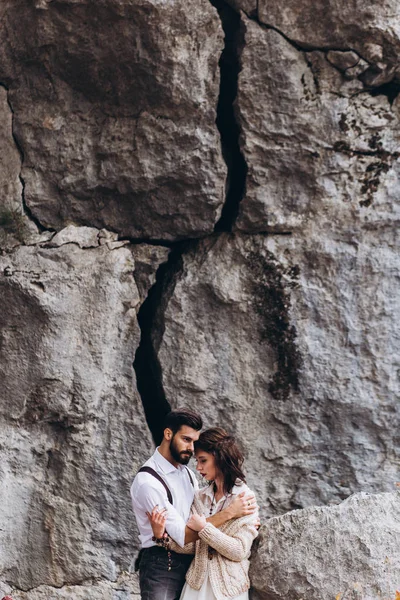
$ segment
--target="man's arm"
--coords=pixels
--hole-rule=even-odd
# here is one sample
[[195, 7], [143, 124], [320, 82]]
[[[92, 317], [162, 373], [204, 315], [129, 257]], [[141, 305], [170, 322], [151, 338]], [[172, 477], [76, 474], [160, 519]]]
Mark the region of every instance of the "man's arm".
[[[242, 492], [241, 494], [237, 495], [229, 507], [207, 518], [206, 521], [215, 527], [218, 528], [228, 521], [232, 519], [254, 514], [258, 508], [255, 497], [253, 494], [246, 495], [246, 492]], [[185, 527], [185, 545], [190, 542], [193, 542], [199, 539], [198, 532], [190, 527], [192, 517], [191, 517]]]

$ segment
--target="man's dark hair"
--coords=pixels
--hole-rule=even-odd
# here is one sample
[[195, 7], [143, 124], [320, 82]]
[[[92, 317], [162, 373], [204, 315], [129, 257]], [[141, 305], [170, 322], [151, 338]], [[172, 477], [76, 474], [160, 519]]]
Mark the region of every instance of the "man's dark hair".
[[203, 426], [202, 418], [196, 413], [188, 409], [180, 409], [178, 410], [174, 410], [167, 414], [164, 423], [164, 431], [167, 427], [172, 430], [173, 434], [176, 434], [182, 426], [187, 426], [197, 431], [201, 430]]

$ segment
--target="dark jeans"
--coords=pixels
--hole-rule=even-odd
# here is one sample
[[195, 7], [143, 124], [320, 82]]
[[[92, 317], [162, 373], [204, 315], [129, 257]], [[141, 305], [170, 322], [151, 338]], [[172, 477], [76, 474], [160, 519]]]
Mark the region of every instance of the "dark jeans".
[[172, 552], [171, 570], [168, 572], [168, 560], [167, 551], [161, 547], [156, 546], [143, 550], [140, 560], [139, 573], [141, 600], [179, 600], [185, 581], [185, 576], [193, 557], [192, 555], [183, 555]]

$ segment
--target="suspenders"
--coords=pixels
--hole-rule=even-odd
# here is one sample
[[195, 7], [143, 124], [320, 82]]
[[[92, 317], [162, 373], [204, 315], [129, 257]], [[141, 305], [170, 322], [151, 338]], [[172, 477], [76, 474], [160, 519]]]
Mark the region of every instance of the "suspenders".
[[[148, 466], [143, 466], [143, 467], [139, 469], [138, 473], [142, 472], [146, 472], [150, 474], [158, 480], [164, 487], [167, 494], [168, 501], [169, 501], [172, 506], [173, 504], [173, 500], [171, 492], [169, 488], [163, 478], [152, 468]], [[186, 466], [185, 469], [187, 473], [192, 486], [193, 488], [194, 486], [192, 476], [189, 469]]]
[[194, 485], [191, 472], [185, 465], [185, 469], [187, 473], [192, 486], [194, 489]]
[[[142, 472], [146, 472], [150, 474], [158, 480], [164, 487], [167, 494], [168, 501], [173, 505], [173, 500], [171, 492], [169, 488], [164, 480], [155, 470], [148, 466], [144, 466], [139, 469], [138, 473]], [[135, 572], [139, 570], [140, 566], [140, 561], [143, 554], [143, 547], [139, 552], [139, 554], [135, 561], [134, 566]], [[192, 486], [194, 488], [194, 484], [190, 470], [186, 466], [185, 468]]]

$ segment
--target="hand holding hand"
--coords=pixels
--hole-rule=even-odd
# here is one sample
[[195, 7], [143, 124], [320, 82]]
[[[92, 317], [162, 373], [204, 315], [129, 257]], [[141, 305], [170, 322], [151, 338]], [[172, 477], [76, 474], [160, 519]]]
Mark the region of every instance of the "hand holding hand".
[[187, 524], [187, 526], [191, 529], [198, 532], [202, 530], [206, 525], [207, 524], [206, 519], [204, 516], [196, 514], [192, 514]]
[[154, 537], [158, 539], [162, 537], [165, 531], [165, 527], [167, 516], [167, 509], [165, 508], [158, 510], [158, 505], [156, 505], [151, 513], [145, 512], [149, 519], [153, 532]]
[[232, 518], [238, 518], [249, 515], [254, 514], [258, 508], [258, 506], [254, 495], [250, 494], [246, 495], [246, 492], [241, 492], [243, 493], [238, 494], [230, 505], [229, 508], [232, 514]]

